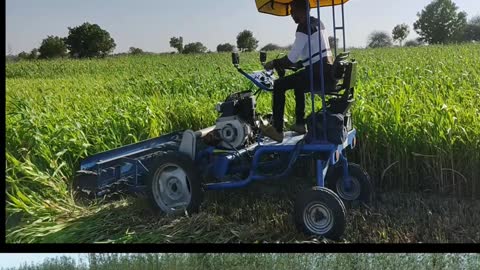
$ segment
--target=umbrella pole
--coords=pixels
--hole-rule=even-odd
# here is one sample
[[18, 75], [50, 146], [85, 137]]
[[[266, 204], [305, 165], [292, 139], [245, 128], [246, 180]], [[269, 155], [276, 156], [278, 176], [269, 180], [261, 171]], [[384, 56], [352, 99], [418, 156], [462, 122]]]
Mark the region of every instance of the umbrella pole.
[[312, 62], [311, 41], [311, 33], [310, 12], [310, 1], [306, 1], [305, 0], [307, 9], [306, 9], [308, 33], [308, 39], [309, 61], [309, 76], [310, 88], [312, 107], [312, 120], [313, 122], [311, 126], [313, 127], [313, 131], [312, 132], [314, 142], [316, 139], [316, 121], [315, 108], [315, 104], [313, 80], [313, 69]]
[[326, 125], [327, 127], [326, 118], [326, 103], [325, 99], [324, 78], [323, 68], [322, 47], [321, 41], [322, 37], [321, 32], [322, 32], [320, 14], [320, 5], [319, 0], [317, 0], [317, 5], [318, 27], [318, 40], [319, 44], [320, 70], [320, 77], [322, 101], [322, 107], [323, 121], [322, 125], [323, 129], [323, 136], [324, 140], [327, 140], [327, 132]]

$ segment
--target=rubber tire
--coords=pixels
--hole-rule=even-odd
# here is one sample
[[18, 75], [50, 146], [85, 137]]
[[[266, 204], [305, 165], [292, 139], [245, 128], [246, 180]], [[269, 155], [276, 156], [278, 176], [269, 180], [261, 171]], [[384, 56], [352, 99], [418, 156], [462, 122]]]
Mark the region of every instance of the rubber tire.
[[191, 192], [191, 198], [189, 203], [185, 210], [188, 215], [198, 213], [201, 204], [203, 200], [203, 190], [201, 184], [201, 177], [197, 168], [189, 156], [183, 153], [175, 151], [166, 151], [165, 153], [155, 158], [152, 164], [150, 173], [146, 176], [147, 193], [149, 201], [154, 209], [159, 210], [163, 213], [169, 215], [182, 215], [186, 212], [180, 211], [164, 212], [157, 203], [153, 194], [152, 181], [156, 171], [160, 168], [160, 166], [166, 163], [173, 163], [182, 169], [187, 176]]
[[[297, 229], [307, 235], [319, 235], [334, 240], [338, 240], [344, 233], [346, 225], [346, 209], [341, 199], [332, 191], [326, 188], [316, 186], [311, 189], [300, 192], [295, 200], [294, 217]], [[304, 220], [304, 214], [305, 208], [312, 202], [318, 202], [326, 206], [331, 211], [333, 219], [333, 224], [331, 229], [323, 234], [319, 234], [309, 229]]]
[[373, 191], [373, 187], [368, 174], [359, 164], [349, 162], [348, 167], [349, 175], [355, 177], [359, 183], [361, 189], [359, 195], [356, 199], [352, 200], [342, 197], [337, 188], [337, 182], [341, 180], [343, 185], [342, 175], [343, 177], [343, 167], [340, 165], [335, 166], [331, 171], [329, 170], [326, 177], [326, 187], [334, 191], [342, 200], [344, 204], [349, 205], [354, 201], [361, 202], [368, 204], [372, 201]]

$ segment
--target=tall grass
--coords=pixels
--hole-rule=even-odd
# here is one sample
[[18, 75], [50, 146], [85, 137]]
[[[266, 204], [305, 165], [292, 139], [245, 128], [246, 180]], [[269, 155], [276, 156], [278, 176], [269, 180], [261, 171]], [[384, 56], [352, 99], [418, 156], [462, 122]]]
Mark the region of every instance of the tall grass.
[[480, 268], [480, 259], [479, 254], [361, 254], [250, 254], [169, 254], [87, 254], [82, 260], [78, 262], [70, 257], [60, 257], [47, 259], [41, 264], [25, 264], [19, 267], [4, 269], [5, 270], [107, 270], [121, 270], [125, 269], [132, 270], [147, 270], [176, 269], [181, 270], [200, 269], [223, 269], [227, 270], [242, 269], [327, 269], [331, 270], [350, 269], [380, 269], [384, 270], [394, 269], [437, 270], [448, 269], [471, 270]]
[[[194, 55], [130, 56], [97, 60], [59, 60], [10, 63], [6, 65], [6, 161], [7, 227], [18, 236], [35, 241], [63, 229], [65, 224], [102, 211], [104, 206], [96, 205], [86, 208], [75, 205], [69, 190], [69, 185], [81, 159], [93, 154], [176, 130], [201, 128], [211, 125], [217, 116], [213, 106], [229, 93], [249, 88], [250, 84], [231, 66], [229, 54]], [[353, 109], [354, 125], [358, 130], [359, 148], [352, 153], [351, 160], [358, 162], [371, 174], [377, 190], [430, 191], [457, 195], [469, 198], [479, 198], [480, 191], [480, 46], [471, 44], [458, 46], [437, 46], [353, 51], [353, 55], [359, 62], [356, 104]], [[245, 69], [259, 69], [257, 54], [244, 53], [241, 60]], [[258, 110], [262, 113], [270, 112], [271, 98], [263, 93], [258, 101]], [[288, 120], [293, 121], [294, 104], [291, 92], [286, 109]], [[46, 228], [33, 231], [27, 228], [34, 224]]]

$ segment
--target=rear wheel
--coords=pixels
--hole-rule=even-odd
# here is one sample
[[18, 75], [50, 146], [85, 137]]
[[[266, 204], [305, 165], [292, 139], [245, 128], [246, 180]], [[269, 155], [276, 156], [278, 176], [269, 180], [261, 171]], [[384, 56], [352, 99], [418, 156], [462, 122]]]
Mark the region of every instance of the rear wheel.
[[344, 205], [340, 198], [333, 192], [327, 188], [319, 187], [315, 187], [312, 189], [304, 191], [298, 194], [295, 203], [295, 222], [297, 229], [308, 235], [319, 235], [330, 239], [337, 240], [343, 235], [346, 224], [346, 210]]
[[190, 157], [182, 153], [171, 151], [157, 157], [152, 167], [153, 169], [147, 178], [148, 192], [149, 198], [152, 204], [155, 208], [160, 209], [163, 213], [175, 215], [186, 213], [191, 214], [198, 212], [203, 198], [203, 194], [201, 186], [201, 177], [196, 167]]

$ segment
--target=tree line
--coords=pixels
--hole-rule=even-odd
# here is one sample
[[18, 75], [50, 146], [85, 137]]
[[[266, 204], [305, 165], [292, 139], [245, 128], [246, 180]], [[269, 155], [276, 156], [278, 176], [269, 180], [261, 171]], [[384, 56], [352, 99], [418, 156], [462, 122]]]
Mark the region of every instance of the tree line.
[[18, 57], [22, 59], [45, 59], [63, 57], [81, 58], [104, 57], [111, 53], [115, 49], [116, 45], [114, 39], [110, 36], [109, 32], [101, 28], [99, 25], [86, 22], [80, 26], [72, 27], [68, 27], [68, 37], [48, 36], [42, 41], [40, 47], [32, 49], [31, 53], [23, 52], [19, 53]]
[[342, 253], [336, 254], [332, 253], [316, 254], [284, 253], [273, 254], [259, 253], [192, 253], [188, 254], [176, 253], [171, 254], [147, 253], [124, 254], [114, 253], [91, 253], [82, 255], [78, 261], [69, 256], [47, 258], [41, 263], [24, 263], [17, 267], [0, 268], [0, 270], [106, 270], [181, 269], [185, 270], [220, 269], [280, 269], [365, 269], [414, 269], [436, 270], [451, 269], [479, 269], [480, 263], [480, 255], [473, 253], [468, 254], [456, 253], [451, 254], [441, 253], [424, 254], [420, 253], [377, 254], [355, 253]]
[[[413, 28], [420, 37], [416, 39], [403, 42], [410, 33], [410, 27], [405, 23], [394, 26], [391, 37], [389, 33], [382, 31], [374, 31], [368, 36], [367, 48], [389, 47], [397, 40], [400, 46], [416, 46], [424, 44], [441, 44], [457, 42], [480, 41], [480, 16], [476, 16], [467, 21], [467, 13], [459, 10], [455, 3], [451, 0], [434, 0], [417, 14], [418, 20], [413, 24]], [[112, 53], [116, 46], [115, 42], [108, 31], [102, 29], [99, 25], [86, 22], [80, 26], [68, 27], [68, 37], [48, 36], [43, 40], [39, 48], [34, 48], [30, 53], [22, 52], [17, 55], [19, 59], [46, 59], [62, 57], [81, 58], [104, 57]], [[236, 36], [236, 46], [229, 43], [219, 44], [216, 48], [216, 52], [229, 52], [237, 49], [241, 51], [253, 51], [257, 49], [259, 41], [254, 36], [251, 30], [243, 30]], [[192, 42], [184, 45], [182, 36], [170, 38], [170, 47], [176, 49], [178, 53], [186, 54], [211, 52], [200, 42]], [[260, 49], [264, 51], [277, 50], [290, 50], [291, 45], [284, 47], [270, 43]], [[127, 54], [145, 54], [142, 49], [131, 46]], [[328, 37], [331, 49], [338, 43], [338, 39]]]
[[[475, 16], [467, 22], [467, 13], [463, 11], [458, 11], [458, 8], [452, 0], [434, 0], [417, 14], [418, 19], [413, 23], [413, 28], [419, 36], [419, 38], [410, 40], [404, 43], [405, 46], [416, 46], [424, 44], [442, 44], [466, 42], [476, 41], [480, 41], [480, 16]], [[405, 23], [394, 26], [391, 37], [386, 31], [373, 31], [368, 38], [367, 47], [371, 48], [386, 47], [392, 46], [394, 42], [398, 40], [400, 47], [410, 32], [410, 27]]]
[[[259, 41], [255, 38], [252, 31], [248, 30], [243, 30], [237, 35], [236, 40], [236, 46], [228, 43], [219, 44], [216, 48], [216, 52], [230, 52], [236, 49], [243, 51], [254, 51], [258, 46]], [[184, 47], [183, 42], [183, 37], [171, 37], [170, 42], [170, 47], [175, 48], [178, 53], [188, 54], [193, 53], [205, 53], [208, 49], [200, 42], [187, 43]], [[271, 43], [270, 43], [261, 48], [262, 51], [266, 51], [288, 49], [292, 46], [291, 45], [284, 47]]]

